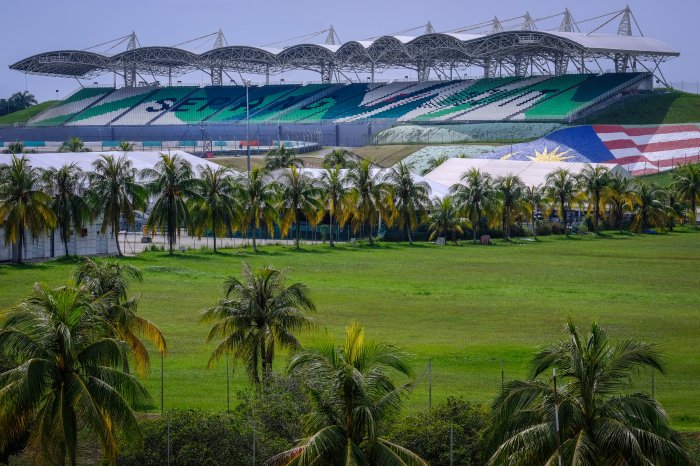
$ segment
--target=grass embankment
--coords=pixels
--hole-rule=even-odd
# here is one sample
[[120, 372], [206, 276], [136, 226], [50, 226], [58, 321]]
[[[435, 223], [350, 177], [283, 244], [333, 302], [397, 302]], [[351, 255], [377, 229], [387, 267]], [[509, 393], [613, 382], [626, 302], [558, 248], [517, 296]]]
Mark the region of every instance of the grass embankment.
[[33, 106], [26, 109], [11, 113], [0, 117], [0, 125], [8, 125], [28, 122], [32, 118], [41, 112], [57, 103], [59, 101], [46, 101]]
[[677, 124], [700, 122], [700, 95], [693, 94], [676, 91], [649, 95], [640, 95], [626, 98], [612, 105], [602, 114], [578, 123], [583, 124]]
[[[284, 246], [266, 246], [256, 255], [249, 249], [225, 251], [218, 255], [204, 251], [181, 253], [171, 257], [164, 253], [150, 253], [123, 260], [144, 270], [144, 282], [132, 290], [142, 294], [140, 313], [160, 326], [167, 338], [170, 353], [165, 360], [165, 408], [198, 408], [222, 410], [226, 407], [225, 360], [206, 370], [207, 360], [214, 345], [204, 343], [209, 326], [199, 323], [198, 313], [222, 297], [222, 281], [229, 274], [239, 275], [244, 261], [255, 267], [269, 265], [288, 268], [288, 281], [307, 283], [317, 305], [318, 331], [302, 335], [303, 344], [311, 344], [328, 335], [339, 341], [346, 325], [354, 319], [365, 325], [370, 338], [384, 340], [405, 347], [415, 355], [415, 367], [419, 373], [432, 358], [434, 401], [451, 395], [486, 403], [500, 388], [502, 367], [507, 379], [526, 377], [530, 356], [541, 346], [564, 339], [563, 326], [570, 315], [584, 331], [593, 319], [600, 321], [614, 338], [632, 338], [657, 343], [668, 362], [668, 375], [655, 375], [655, 393], [671, 415], [676, 428], [700, 429], [700, 393], [697, 389], [697, 377], [700, 372], [700, 320], [698, 314], [700, 307], [700, 231], [687, 228], [666, 235], [634, 236], [611, 234], [605, 238], [577, 238], [547, 237], [539, 241], [489, 247], [469, 245], [451, 246], [385, 244], [375, 247], [342, 245], [333, 250], [326, 245], [310, 246], [298, 251]], [[37, 264], [0, 266], [0, 310], [28, 295], [32, 283], [40, 281], [53, 285], [65, 283], [75, 262], [61, 260]], [[146, 382], [158, 406], [160, 401], [160, 360], [154, 356], [151, 373]], [[427, 378], [417, 386], [409, 402], [409, 410], [427, 406]], [[233, 376], [232, 393], [247, 382], [240, 364]], [[650, 374], [641, 374], [639, 388], [650, 390]], [[281, 352], [276, 362], [280, 369], [287, 360]]]

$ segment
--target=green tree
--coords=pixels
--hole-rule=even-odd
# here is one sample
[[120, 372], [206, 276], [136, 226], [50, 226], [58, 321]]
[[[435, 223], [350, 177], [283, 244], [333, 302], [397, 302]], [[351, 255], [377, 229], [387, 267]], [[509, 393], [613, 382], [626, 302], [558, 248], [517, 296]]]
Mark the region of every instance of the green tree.
[[438, 167], [448, 160], [449, 160], [450, 156], [440, 156], [429, 161], [426, 166], [421, 172], [421, 175], [424, 176], [433, 171]]
[[[533, 358], [532, 380], [510, 382], [493, 403], [491, 425], [489, 433], [492, 456], [487, 464], [513, 466], [539, 464], [556, 465], [560, 454], [563, 465], [690, 464], [680, 444], [679, 436], [669, 427], [669, 420], [663, 408], [653, 397], [643, 393], [626, 394], [624, 389], [629, 386], [630, 378], [640, 370], [652, 368], [664, 374], [662, 359], [653, 345], [629, 339], [618, 342], [611, 342], [602, 328], [596, 323], [592, 324], [590, 334], [581, 336], [569, 320], [567, 340], [543, 349]], [[556, 370], [557, 380], [556, 397], [553, 385], [544, 376]], [[555, 411], [559, 420], [559, 432], [556, 428]], [[558, 436], [562, 447], [558, 448]]]
[[476, 168], [473, 168], [463, 174], [461, 178], [462, 183], [456, 184], [450, 188], [453, 195], [455, 203], [468, 214], [472, 229], [473, 243], [477, 243], [477, 229], [480, 226], [482, 217], [491, 217], [495, 213], [497, 204], [497, 192], [494, 187], [492, 178], [488, 173], [484, 173]]
[[166, 232], [168, 239], [169, 253], [173, 254], [174, 245], [180, 234], [180, 226], [189, 222], [189, 215], [188, 200], [196, 199], [200, 190], [200, 180], [195, 177], [190, 163], [178, 155], [163, 154], [152, 169], [143, 169], [140, 175], [149, 180], [146, 186], [149, 192], [155, 196], [155, 202], [149, 216], [147, 224], [149, 229], [163, 228]]
[[391, 192], [388, 184], [383, 181], [383, 177], [380, 171], [372, 167], [369, 161], [363, 159], [347, 172], [346, 179], [353, 190], [354, 210], [352, 221], [353, 229], [357, 231], [367, 225], [367, 233], [370, 244], [373, 244], [372, 228], [378, 224], [380, 216], [387, 222], [393, 208]]
[[21, 91], [13, 94], [7, 101], [12, 112], [25, 109], [37, 104], [38, 102], [34, 95], [26, 91]]
[[353, 154], [347, 150], [342, 148], [340, 149], [336, 149], [328, 153], [324, 158], [323, 164], [323, 168], [327, 169], [336, 168], [346, 169], [351, 167], [357, 157]]
[[589, 214], [591, 211], [593, 215], [593, 224], [595, 233], [598, 233], [599, 229], [598, 227], [601, 209], [605, 211], [604, 198], [604, 192], [606, 187], [609, 183], [610, 177], [609, 171], [607, 167], [600, 165], [593, 166], [587, 163], [577, 177], [579, 188], [582, 193], [585, 197], [587, 201]]
[[434, 240], [438, 237], [443, 236], [447, 239], [451, 239], [456, 245], [460, 236], [464, 233], [463, 228], [470, 225], [468, 220], [461, 217], [461, 213], [459, 208], [451, 196], [446, 196], [441, 199], [435, 198], [432, 203], [428, 216], [428, 229], [431, 233], [429, 237], [430, 242]]
[[545, 203], [545, 195], [544, 191], [540, 185], [535, 186], [526, 186], [524, 194], [524, 199], [528, 206], [528, 210], [530, 211], [532, 225], [534, 238], [537, 239], [537, 215], [544, 209]]
[[248, 230], [252, 230], [253, 238], [253, 249], [257, 252], [255, 229], [259, 229], [261, 225], [265, 225], [268, 231], [273, 231], [274, 224], [278, 219], [277, 211], [278, 185], [274, 181], [270, 179], [265, 170], [260, 168], [253, 168], [249, 174], [241, 178], [237, 184], [237, 196], [240, 202], [242, 218], [242, 227], [244, 231]]
[[81, 264], [74, 270], [74, 279], [76, 283], [89, 291], [95, 300], [99, 300], [101, 304], [99, 309], [103, 316], [115, 331], [115, 337], [126, 343], [131, 350], [136, 368], [141, 376], [147, 376], [150, 361], [150, 357], [146, 347], [139, 337], [140, 335], [152, 343], [161, 355], [165, 355], [167, 351], [167, 345], [164, 336], [158, 327], [148, 320], [137, 315], [137, 310], [140, 297], [128, 297], [128, 285], [130, 281], [142, 281], [142, 275], [140, 270], [133, 266], [115, 261], [109, 261], [98, 263], [88, 258], [84, 258]]
[[63, 142], [59, 148], [59, 152], [75, 153], [80, 152], [90, 152], [89, 148], [85, 147], [84, 142], [80, 138], [76, 137], [72, 137], [67, 140]]
[[558, 206], [559, 215], [563, 223], [563, 226], [567, 236], [569, 235], [568, 224], [568, 214], [571, 209], [571, 205], [579, 192], [577, 186], [576, 178], [566, 169], [560, 168], [549, 173], [545, 179], [545, 190], [550, 200]]
[[282, 226], [283, 236], [287, 232], [292, 224], [295, 226], [295, 245], [298, 250], [300, 246], [300, 235], [301, 231], [300, 220], [302, 213], [308, 220], [317, 216], [324, 211], [320, 197], [320, 190], [315, 180], [302, 172], [293, 165], [289, 168], [284, 170], [278, 181], [280, 188], [280, 195], [284, 203], [283, 205], [285, 214], [282, 219]]
[[303, 160], [296, 156], [296, 152], [294, 150], [286, 148], [282, 143], [279, 148], [271, 150], [265, 155], [265, 170], [269, 171], [273, 171], [278, 169], [287, 168], [294, 166], [297, 168], [302, 168], [304, 164]]
[[91, 219], [91, 210], [87, 201], [83, 184], [86, 174], [75, 164], [66, 164], [59, 168], [52, 168], [43, 172], [42, 177], [44, 189], [51, 197], [49, 205], [56, 219], [56, 223], [60, 232], [60, 238], [64, 245], [65, 255], [68, 256], [68, 244], [71, 234], [71, 228], [77, 231], [81, 229], [85, 221]]
[[346, 182], [341, 168], [337, 166], [336, 167], [327, 169], [322, 173], [319, 184], [321, 191], [322, 198], [328, 212], [330, 220], [330, 246], [334, 247], [333, 232], [333, 219], [342, 228], [353, 213], [354, 206], [352, 198], [352, 191]]
[[130, 142], [126, 141], [121, 141], [118, 146], [119, 151], [128, 152], [134, 151], [134, 144]]
[[235, 195], [235, 182], [230, 170], [224, 167], [212, 168], [209, 164], [200, 169], [200, 182], [198, 188], [198, 195], [191, 202], [191, 210], [192, 222], [200, 238], [206, 228], [211, 229], [213, 236], [213, 243], [214, 253], [217, 253], [217, 236], [224, 236], [236, 223], [239, 216], [239, 209], [238, 200]]
[[393, 195], [393, 200], [394, 212], [397, 218], [399, 228], [406, 232], [409, 245], [413, 244], [411, 233], [418, 225], [420, 217], [424, 215], [425, 211], [430, 205], [430, 195], [431, 189], [429, 183], [422, 181], [415, 181], [410, 171], [412, 167], [399, 161], [388, 173], [386, 180]]
[[346, 341], [341, 348], [329, 343], [318, 348], [301, 352], [292, 357], [288, 371], [294, 374], [305, 384], [311, 399], [311, 412], [302, 418], [302, 422], [309, 436], [302, 440], [297, 447], [282, 453], [269, 460], [269, 464], [296, 466], [319, 464], [328, 465], [427, 466], [426, 462], [411, 451], [389, 441], [381, 435], [382, 424], [399, 412], [409, 384], [397, 385], [398, 376], [412, 377], [413, 373], [406, 360], [407, 354], [391, 345], [366, 341], [363, 326], [353, 322], [347, 329]]
[[50, 207], [51, 197], [40, 189], [41, 171], [32, 167], [27, 158], [13, 155], [9, 164], [0, 164], [0, 226], [4, 228], [4, 237], [5, 245], [15, 244], [17, 248], [17, 263], [22, 262], [22, 255], [25, 243], [25, 235], [28, 233], [35, 237], [54, 228], [56, 223], [56, 217]]
[[0, 450], [17, 435], [30, 427], [30, 441], [41, 453], [42, 463], [75, 465], [79, 431], [87, 432], [100, 441], [105, 462], [115, 465], [120, 434], [130, 441], [140, 441], [139, 427], [133, 412], [133, 407], [144, 407], [150, 401], [147, 391], [135, 377], [120, 370], [127, 353], [125, 345], [113, 337], [109, 324], [100, 316], [92, 296], [80, 288], [66, 286], [52, 289], [37, 283], [31, 296], [1, 315], [2, 323], [0, 333], [0, 352], [10, 355], [19, 365], [0, 374], [0, 426], [4, 434], [0, 437]]
[[511, 234], [511, 227], [516, 218], [524, 209], [526, 203], [525, 194], [526, 186], [517, 175], [509, 174], [495, 179], [495, 186], [500, 204], [504, 239], [509, 242]]
[[672, 188], [677, 192], [681, 199], [687, 203], [689, 207], [688, 216], [695, 228], [697, 228], [697, 205], [700, 200], [700, 164], [689, 164], [678, 168], [674, 171], [673, 178]]
[[89, 200], [94, 212], [102, 215], [101, 233], [105, 234], [110, 226], [116, 243], [118, 255], [122, 256], [118, 235], [120, 228], [120, 219], [121, 215], [129, 226], [134, 224], [134, 211], [147, 205], [147, 190], [135, 180], [137, 172], [128, 158], [123, 155], [116, 159], [110, 155], [100, 155], [98, 159], [93, 162], [93, 171], [87, 175], [90, 182]]
[[211, 356], [208, 363], [209, 368], [222, 357], [231, 354], [235, 360], [242, 361], [251, 379], [256, 386], [266, 383], [270, 376], [277, 347], [297, 351], [302, 348], [294, 333], [304, 329], [313, 328], [313, 321], [303, 313], [315, 311], [315, 306], [310, 297], [307, 286], [299, 282], [286, 287], [282, 271], [268, 266], [252, 272], [248, 264], [244, 264], [243, 279], [231, 276], [225, 280], [226, 298], [221, 300], [214, 306], [203, 311], [201, 317], [202, 322], [215, 322], [207, 337], [207, 342], [221, 338]]
[[625, 211], [631, 208], [631, 196], [633, 192], [630, 179], [617, 173], [614, 173], [609, 176], [608, 182], [602, 192], [602, 202], [606, 205], [610, 205], [610, 213], [608, 216], [617, 226], [618, 230], [622, 233], [623, 220]]
[[666, 224], [666, 213], [668, 209], [667, 198], [665, 191], [661, 188], [653, 183], [643, 180], [637, 182], [633, 187], [630, 196], [630, 201], [632, 208], [635, 213], [632, 224], [632, 230], [639, 232], [651, 227], [656, 227], [665, 230]]

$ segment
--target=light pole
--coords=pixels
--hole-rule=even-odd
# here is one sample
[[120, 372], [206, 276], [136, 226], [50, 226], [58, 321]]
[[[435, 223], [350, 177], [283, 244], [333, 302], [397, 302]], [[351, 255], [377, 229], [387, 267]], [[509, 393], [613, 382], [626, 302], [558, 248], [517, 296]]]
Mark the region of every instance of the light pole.
[[249, 89], [251, 82], [250, 80], [243, 80], [244, 84], [246, 88], [246, 145], [247, 167], [248, 174], [250, 177], [251, 167], [250, 151], [249, 128], [249, 122], [250, 124], [249, 115]]
[[56, 99], [58, 102], [59, 98], [59, 90], [57, 89], [55, 90], [56, 94]]

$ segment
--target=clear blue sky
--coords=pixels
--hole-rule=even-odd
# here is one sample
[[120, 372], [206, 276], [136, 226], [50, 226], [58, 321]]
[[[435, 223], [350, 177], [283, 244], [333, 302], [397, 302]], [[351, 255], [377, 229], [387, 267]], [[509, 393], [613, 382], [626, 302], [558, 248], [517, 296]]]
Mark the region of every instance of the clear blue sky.
[[[222, 29], [230, 45], [262, 45], [321, 30], [333, 24], [342, 41], [366, 38], [418, 26], [430, 20], [438, 32], [491, 19], [495, 15], [502, 19], [522, 15], [527, 9], [534, 19], [560, 12], [568, 6], [577, 21], [624, 8], [626, 1], [492, 0], [309, 0], [283, 1], [269, 0], [247, 1], [225, 0], [121, 0], [107, 2], [95, 0], [3, 0], [0, 57], [0, 98], [26, 88], [41, 100], [53, 99], [57, 88], [62, 98], [80, 86], [75, 80], [26, 75], [7, 69], [10, 64], [36, 53], [61, 49], [83, 49], [136, 31], [142, 45], [172, 45]], [[700, 81], [700, 44], [697, 24], [700, 19], [700, 0], [633, 0], [629, 2], [645, 35], [664, 41], [680, 52], [681, 56], [665, 65], [663, 70], [670, 81]], [[318, 80], [318, 75], [285, 73], [285, 80]], [[199, 83], [206, 79], [199, 72], [182, 78], [183, 82]], [[100, 83], [111, 84], [114, 78], [110, 75], [97, 79]], [[403, 76], [407, 72], [399, 71], [385, 78]], [[540, 28], [545, 29], [554, 26], [550, 23]]]

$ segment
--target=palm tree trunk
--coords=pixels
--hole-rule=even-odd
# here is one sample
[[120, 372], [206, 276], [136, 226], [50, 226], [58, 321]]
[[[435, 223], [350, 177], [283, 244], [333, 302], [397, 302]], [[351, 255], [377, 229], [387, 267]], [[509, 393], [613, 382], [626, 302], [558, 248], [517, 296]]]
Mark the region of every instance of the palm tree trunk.
[[253, 246], [254, 252], [257, 252], [256, 238], [255, 233], [255, 225], [254, 220], [252, 223], [251, 221], [251, 226], [253, 234], [252, 233], [253, 242]]
[[533, 208], [532, 218], [532, 222], [533, 234], [535, 240], [537, 240], [536, 224], [535, 211]]
[[216, 231], [214, 228], [213, 230], [213, 247], [215, 255], [217, 251], [216, 233]]
[[599, 199], [599, 195], [597, 192], [594, 197], [595, 202], [594, 211], [594, 231], [597, 235], [598, 231], [598, 227], [599, 207], [600, 202]]
[[299, 249], [300, 245], [300, 232], [299, 213], [299, 209], [295, 209], [295, 215], [296, 235], [296, 249]]
[[330, 218], [330, 224], [329, 235], [330, 247], [334, 247], [333, 236], [333, 212], [331, 211], [329, 216]]
[[116, 217], [113, 221], [112, 228], [113, 230], [113, 234], [115, 238], [117, 248], [117, 252], [119, 257], [122, 257], [122, 254], [118, 236], [119, 230], [119, 223], [118, 216], [116, 216]]
[[473, 218], [472, 221], [473, 242], [475, 244], [477, 244], [477, 238], [476, 240], [477, 235], [476, 230], [477, 228], [477, 224], [479, 220], [479, 216], [477, 214], [476, 218]]
[[691, 199], [691, 220], [693, 223], [695, 229], [697, 229], [698, 225], [697, 218], [697, 204], [695, 198]]
[[563, 223], [564, 225], [565, 235], [568, 236], [569, 234], [567, 227], [567, 213], [565, 209], [565, 203], [564, 199], [560, 199], [561, 210]]
[[22, 224], [20, 222], [19, 230], [19, 234], [17, 242], [18, 244], [18, 249], [17, 264], [22, 263], [22, 252], [24, 240], [24, 228]]
[[68, 240], [67, 236], [64, 236], [64, 242], [63, 240], [65, 252], [65, 256], [68, 257], [69, 253], [68, 248]]
[[407, 211], [405, 214], [405, 220], [404, 222], [407, 234], [407, 238], [410, 246], [413, 244], [411, 233], [411, 230], [410, 219]]

